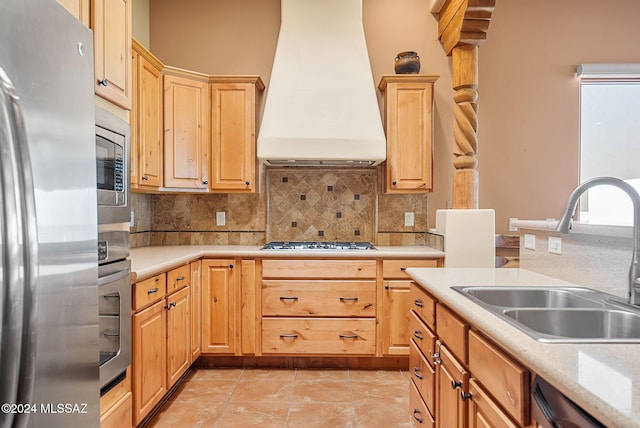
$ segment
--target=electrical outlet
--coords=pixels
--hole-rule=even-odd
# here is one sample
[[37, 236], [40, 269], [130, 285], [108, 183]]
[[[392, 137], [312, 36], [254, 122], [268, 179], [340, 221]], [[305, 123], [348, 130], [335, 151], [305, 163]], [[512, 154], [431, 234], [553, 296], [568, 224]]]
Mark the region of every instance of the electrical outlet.
[[414, 212], [405, 212], [404, 214], [405, 218], [404, 225], [407, 227], [413, 227], [414, 225]]
[[562, 241], [560, 237], [551, 237], [551, 235], [548, 239], [548, 252], [551, 254], [558, 254], [558, 255], [562, 254]]
[[526, 249], [535, 250], [536, 244], [536, 235], [530, 234], [525, 234], [524, 237], [524, 248]]
[[509, 231], [511, 232], [518, 231], [518, 228], [512, 225], [512, 222], [515, 220], [519, 220], [516, 218], [509, 218]]
[[219, 226], [225, 226], [226, 224], [226, 213], [224, 212], [216, 212], [216, 225]]

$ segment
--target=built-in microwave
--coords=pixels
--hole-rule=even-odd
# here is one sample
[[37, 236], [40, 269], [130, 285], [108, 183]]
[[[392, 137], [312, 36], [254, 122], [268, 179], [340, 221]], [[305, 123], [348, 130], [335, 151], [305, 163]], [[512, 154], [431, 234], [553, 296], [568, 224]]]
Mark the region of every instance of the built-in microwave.
[[129, 172], [129, 147], [130, 129], [129, 124], [116, 116], [100, 108], [96, 108], [96, 175], [98, 210], [98, 220], [100, 224], [128, 222], [130, 217], [128, 206]]

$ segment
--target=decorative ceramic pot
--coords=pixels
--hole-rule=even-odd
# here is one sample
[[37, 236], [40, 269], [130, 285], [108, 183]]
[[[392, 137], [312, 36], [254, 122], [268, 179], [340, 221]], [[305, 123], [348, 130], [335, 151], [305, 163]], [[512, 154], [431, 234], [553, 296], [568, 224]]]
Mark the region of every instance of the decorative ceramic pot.
[[420, 69], [420, 59], [417, 53], [412, 51], [407, 51], [398, 53], [395, 59], [395, 70], [396, 74], [417, 74]]

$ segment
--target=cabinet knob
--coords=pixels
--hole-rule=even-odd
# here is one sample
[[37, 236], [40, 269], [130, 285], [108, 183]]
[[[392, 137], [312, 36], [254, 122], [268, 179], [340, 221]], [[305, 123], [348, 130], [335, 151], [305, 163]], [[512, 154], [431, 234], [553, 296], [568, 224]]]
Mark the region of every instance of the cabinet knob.
[[462, 385], [462, 381], [458, 381], [452, 380], [451, 383], [452, 389], [455, 389], [453, 390], [460, 388]]
[[231, 269], [235, 268], [234, 267], [234, 264], [230, 264], [229, 267]]
[[202, 183], [205, 185], [208, 185], [208, 180], [204, 180]]
[[391, 288], [389, 284], [386, 284], [384, 288], [386, 289], [384, 290], [390, 290], [390, 288]]
[[105, 78], [101, 80], [97, 80], [97, 84], [100, 86], [108, 87], [108, 80]]
[[461, 391], [461, 393], [460, 393], [462, 401], [464, 401], [468, 399], [472, 400], [472, 394], [467, 392]]
[[142, 176], [142, 180], [146, 180], [144, 181], [148, 180], [148, 176], [144, 175], [146, 176]]
[[392, 184], [394, 186], [398, 185], [397, 184], [397, 181], [393, 181]]
[[245, 181], [245, 185], [248, 185], [246, 186], [250, 185], [250, 181]]

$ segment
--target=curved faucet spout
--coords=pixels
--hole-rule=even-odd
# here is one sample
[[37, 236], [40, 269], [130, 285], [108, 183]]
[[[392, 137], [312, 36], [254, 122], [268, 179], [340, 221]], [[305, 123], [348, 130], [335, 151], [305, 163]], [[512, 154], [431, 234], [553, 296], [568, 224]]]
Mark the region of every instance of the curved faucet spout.
[[598, 177], [589, 180], [581, 184], [573, 191], [569, 197], [565, 211], [557, 226], [556, 231], [562, 233], [568, 233], [570, 229], [571, 221], [580, 196], [590, 188], [601, 185], [608, 185], [616, 187], [627, 193], [632, 202], [634, 211], [633, 218], [633, 237], [634, 243], [632, 264], [631, 265], [629, 275], [629, 303], [637, 305], [640, 305], [640, 203], [640, 196], [636, 190], [629, 184], [619, 179], [611, 177]]

